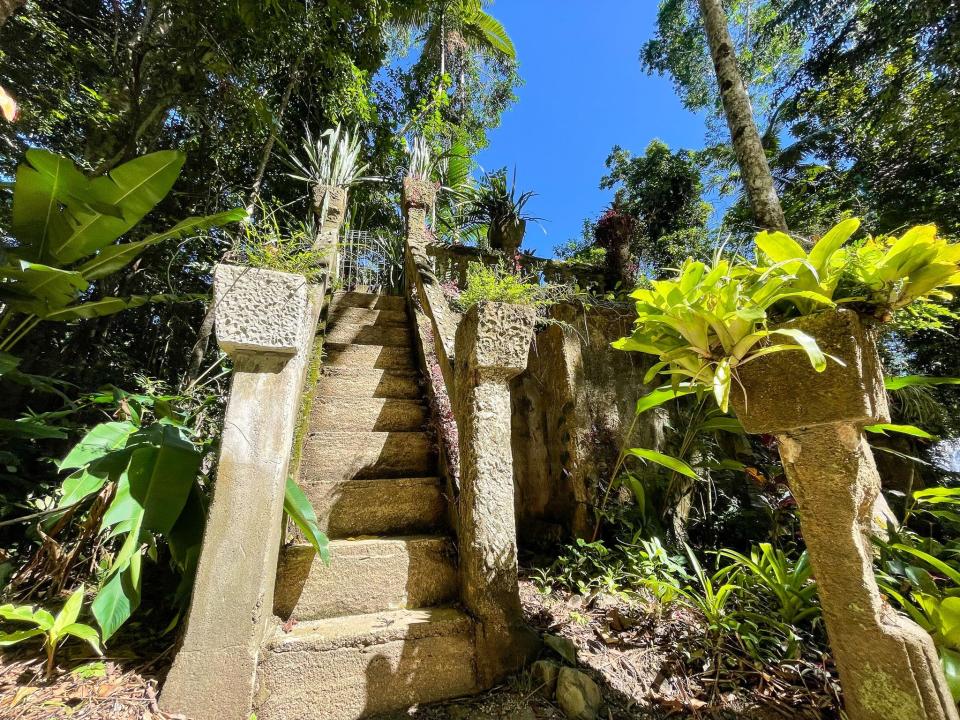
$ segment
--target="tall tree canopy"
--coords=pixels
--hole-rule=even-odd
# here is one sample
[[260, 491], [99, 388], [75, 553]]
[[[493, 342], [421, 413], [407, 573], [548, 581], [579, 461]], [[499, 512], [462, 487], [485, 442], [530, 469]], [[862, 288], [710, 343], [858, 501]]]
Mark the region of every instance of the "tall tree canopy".
[[636, 156], [616, 145], [606, 161], [608, 172], [601, 180], [601, 189], [615, 189], [614, 207], [629, 214], [636, 220], [631, 251], [646, 269], [675, 267], [689, 254], [699, 254], [706, 244], [706, 226], [711, 208], [702, 198], [701, 169], [691, 153], [683, 150], [672, 152], [664, 142], [653, 140], [642, 155]]

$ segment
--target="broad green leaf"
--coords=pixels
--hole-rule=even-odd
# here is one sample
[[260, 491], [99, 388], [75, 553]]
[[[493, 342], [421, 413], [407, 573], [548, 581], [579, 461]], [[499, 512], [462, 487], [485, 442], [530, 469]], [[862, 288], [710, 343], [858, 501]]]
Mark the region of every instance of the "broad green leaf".
[[54, 622], [54, 618], [48, 611], [30, 606], [15, 606], [11, 604], [6, 604], [0, 607], [0, 618], [10, 621], [33, 623], [45, 631], [53, 627]]
[[824, 272], [829, 266], [829, 262], [834, 254], [860, 227], [860, 219], [852, 218], [840, 222], [825, 234], [816, 244], [809, 254], [809, 261], [816, 271], [822, 276]]
[[284, 510], [316, 550], [325, 564], [329, 564], [328, 538], [319, 528], [319, 524], [314, 509], [309, 501], [292, 477], [287, 477], [284, 502]]
[[755, 241], [756, 246], [775, 263], [787, 262], [793, 260], [807, 260], [807, 254], [799, 243], [783, 232], [776, 232], [762, 231], [756, 236]]
[[652, 450], [639, 448], [628, 449], [628, 454], [638, 458], [658, 464], [680, 474], [693, 479], [697, 478], [695, 471], [687, 464], [681, 460]]
[[0, 647], [5, 647], [10, 646], [31, 638], [45, 634], [45, 630], [38, 628], [23, 630], [6, 633], [0, 632]]
[[638, 399], [635, 410], [637, 415], [664, 404], [675, 399], [696, 392], [695, 388], [688, 385], [684, 385], [675, 389], [670, 387], [664, 387], [658, 388]]
[[14, 191], [12, 219], [12, 232], [19, 242], [18, 251], [24, 259], [43, 263], [52, 261], [51, 245], [56, 241], [61, 241], [69, 233], [69, 228], [60, 208], [59, 197], [67, 186], [74, 187], [85, 180], [70, 160], [44, 150], [32, 149], [26, 152], [26, 162], [21, 163], [17, 170]]
[[730, 432], [737, 434], [743, 434], [744, 430], [742, 424], [736, 418], [728, 417], [715, 417], [707, 420], [698, 427], [701, 432], [718, 431]]
[[0, 418], [0, 435], [32, 439], [62, 439], [68, 437], [62, 428], [47, 425], [29, 418], [14, 420]]
[[[121, 212], [120, 218], [91, 208], [70, 208], [70, 233], [65, 237], [55, 241], [51, 248], [51, 254], [61, 263], [73, 262], [111, 244], [135, 225], [166, 196], [178, 178], [186, 156], [179, 151], [160, 151], [136, 158], [116, 168], [107, 175], [90, 181], [88, 192], [94, 202], [118, 208]], [[70, 206], [70, 198], [64, 200]]]
[[68, 507], [101, 490], [108, 478], [106, 473], [95, 474], [90, 472], [85, 468], [81, 469], [67, 477], [64, 481], [62, 487], [62, 496], [57, 505], [58, 508]]
[[72, 593], [55, 619], [52, 631], [53, 635], [60, 635], [64, 628], [76, 622], [83, 604], [84, 594], [85, 587], [82, 584], [79, 589]]
[[788, 337], [794, 340], [807, 355], [814, 369], [818, 372], [822, 372], [826, 369], [827, 361], [826, 357], [819, 347], [815, 339], [811, 336], [798, 329], [792, 328], [780, 328], [770, 332]]
[[151, 246], [167, 240], [178, 238], [214, 227], [218, 227], [228, 223], [242, 220], [247, 216], [244, 208], [239, 208], [211, 216], [187, 218], [165, 232], [154, 234], [140, 241], [107, 246], [93, 258], [76, 269], [87, 280], [98, 279], [120, 270]]
[[926, 563], [947, 577], [956, 585], [960, 586], [960, 573], [948, 564], [924, 551], [918, 549], [901, 543], [895, 543], [890, 545], [892, 549], [909, 554], [917, 558]]
[[72, 636], [82, 640], [88, 643], [98, 655], [103, 655], [100, 645], [100, 637], [98, 632], [92, 627], [86, 624], [80, 623], [74, 623], [63, 628], [60, 634], [63, 636]]
[[8, 353], [0, 352], [0, 377], [11, 371], [16, 369], [21, 361], [21, 359]]
[[157, 445], [140, 447], [133, 452], [127, 472], [131, 496], [143, 509], [142, 529], [165, 534], [171, 530], [184, 507], [199, 470], [202, 454], [176, 426], [156, 424], [147, 431]]
[[960, 653], [940, 645], [937, 649], [941, 664], [954, 702], [960, 703]]
[[90, 430], [87, 434], [67, 455], [59, 464], [59, 470], [76, 469], [81, 468], [111, 452], [124, 447], [130, 435], [136, 431], [136, 427], [131, 423], [126, 421], [101, 423]]
[[139, 571], [140, 555], [136, 554], [124, 570], [112, 574], [98, 593], [92, 604], [93, 614], [101, 628], [103, 641], [106, 642], [132, 614], [140, 604], [140, 575]]
[[907, 375], [908, 376], [886, 377], [884, 380], [886, 390], [895, 391], [908, 387], [923, 386], [933, 386], [945, 384], [960, 384], [960, 378], [940, 377], [929, 376]]
[[928, 440], [937, 440], [935, 436], [913, 425], [906, 425], [885, 423], [866, 426], [864, 429], [869, 432], [879, 434], [884, 434], [891, 433], [907, 435]]
[[11, 282], [7, 289], [25, 301], [37, 303], [48, 311], [62, 307], [74, 301], [78, 295], [87, 289], [89, 285], [79, 272], [62, 269], [20, 259], [18, 264], [0, 266], [0, 276]]

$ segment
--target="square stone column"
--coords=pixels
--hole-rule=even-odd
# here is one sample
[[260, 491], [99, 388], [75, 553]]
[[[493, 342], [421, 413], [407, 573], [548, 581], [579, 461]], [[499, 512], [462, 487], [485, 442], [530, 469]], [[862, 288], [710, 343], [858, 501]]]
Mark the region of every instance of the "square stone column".
[[323, 258], [320, 263], [327, 271], [328, 276], [336, 275], [337, 265], [339, 234], [345, 220], [348, 200], [348, 189], [341, 187], [320, 184], [312, 186], [312, 207], [317, 223], [317, 233], [314, 239], [313, 249], [322, 253]]
[[184, 640], [161, 692], [160, 703], [165, 711], [184, 714], [194, 720], [247, 720], [250, 716], [259, 653], [272, 619], [273, 596], [281, 536], [285, 487], [295, 427], [321, 300], [303, 276], [237, 266], [219, 265], [214, 274], [215, 325], [218, 342], [234, 361], [232, 386], [225, 414], [217, 474], [187, 622]]
[[454, 411], [458, 423], [462, 487], [458, 503], [460, 526], [459, 538], [462, 602], [477, 621], [478, 673], [482, 684], [489, 686], [502, 676], [521, 668], [538, 648], [538, 636], [523, 623], [518, 586], [517, 549], [511, 429], [511, 398], [509, 381], [526, 368], [535, 317], [534, 308], [488, 302], [474, 307], [464, 315], [456, 334]]
[[881, 596], [874, 575], [871, 536], [875, 531], [874, 513], [880, 493], [880, 479], [862, 427], [888, 421], [887, 401], [874, 335], [851, 310], [836, 310], [805, 317], [790, 324], [813, 336], [823, 351], [844, 361], [844, 366], [829, 360], [826, 372], [815, 373], [803, 352], [772, 353], [742, 367], [738, 373], [744, 389], [735, 388], [730, 397], [747, 432], [775, 434], [788, 480], [799, 506], [801, 527], [816, 580], [828, 634], [844, 692], [846, 711], [852, 720], [957, 720], [958, 715], [931, 639], [920, 627], [888, 606]]

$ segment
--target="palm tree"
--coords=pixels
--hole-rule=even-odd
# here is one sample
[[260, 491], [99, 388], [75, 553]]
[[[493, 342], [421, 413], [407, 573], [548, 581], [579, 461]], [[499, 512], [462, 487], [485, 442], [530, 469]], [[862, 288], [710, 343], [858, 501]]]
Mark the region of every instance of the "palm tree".
[[467, 101], [466, 73], [471, 54], [478, 54], [489, 58], [516, 60], [516, 49], [505, 29], [499, 21], [483, 9], [483, 0], [413, 0], [394, 13], [394, 23], [398, 26], [412, 29], [423, 44], [423, 52], [418, 64], [429, 67], [435, 58], [438, 62], [437, 77], [443, 79], [452, 66], [456, 66], [457, 82], [456, 99], [462, 111]]

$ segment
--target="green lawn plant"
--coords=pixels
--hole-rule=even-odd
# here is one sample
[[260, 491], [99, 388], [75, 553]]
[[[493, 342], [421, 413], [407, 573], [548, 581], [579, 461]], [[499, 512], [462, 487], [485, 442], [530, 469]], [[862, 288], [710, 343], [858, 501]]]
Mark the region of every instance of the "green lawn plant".
[[78, 621], [84, 598], [85, 588], [81, 585], [69, 598], [56, 616], [41, 608], [8, 604], [0, 606], [0, 618], [8, 622], [27, 623], [35, 626], [29, 629], [10, 632], [0, 632], [0, 648], [10, 646], [40, 636], [44, 637], [44, 648], [46, 656], [46, 670], [48, 678], [52, 676], [55, 666], [56, 649], [69, 637], [74, 637], [88, 643], [98, 655], [102, 655], [99, 635], [96, 629]]

